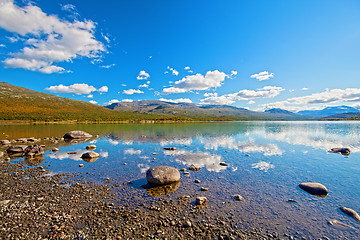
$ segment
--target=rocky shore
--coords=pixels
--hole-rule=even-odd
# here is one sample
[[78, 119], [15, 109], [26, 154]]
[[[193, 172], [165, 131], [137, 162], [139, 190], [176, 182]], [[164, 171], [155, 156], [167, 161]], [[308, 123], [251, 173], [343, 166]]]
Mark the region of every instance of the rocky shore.
[[45, 167], [28, 167], [22, 159], [15, 163], [1, 162], [0, 167], [0, 238], [5, 239], [276, 239], [280, 238], [275, 234], [264, 233], [256, 229], [242, 230], [238, 229], [235, 223], [230, 218], [208, 214], [206, 206], [196, 206], [190, 203], [189, 199], [185, 197], [174, 200], [159, 198], [149, 205], [143, 204], [136, 208], [117, 204], [118, 200], [113, 193], [123, 187], [116, 184], [96, 184], [87, 182], [80, 175], [60, 174], [51, 174]]

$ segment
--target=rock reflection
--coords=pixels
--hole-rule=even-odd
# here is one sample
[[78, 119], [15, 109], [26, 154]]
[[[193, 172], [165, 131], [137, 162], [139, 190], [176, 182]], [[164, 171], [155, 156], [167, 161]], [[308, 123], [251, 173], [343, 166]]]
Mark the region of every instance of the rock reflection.
[[42, 164], [43, 160], [44, 162], [44, 156], [42, 155], [38, 155], [40, 156], [29, 157], [25, 157], [25, 163], [29, 166], [37, 166], [41, 164]]
[[[69, 159], [77, 161], [85, 161], [91, 163], [96, 161], [99, 157], [98, 158], [86, 159], [82, 159], [81, 156], [85, 153], [89, 151], [87, 150], [83, 150], [80, 149], [72, 151], [77, 153], [75, 154], [68, 154], [68, 151], [64, 151], [54, 152], [47, 155], [49, 158], [54, 159], [60, 160]], [[108, 152], [101, 151], [100, 154], [100, 156], [105, 158], [108, 157]]]
[[147, 192], [147, 194], [154, 197], [161, 196], [169, 195], [174, 192], [178, 189], [180, 185], [180, 181], [176, 182], [162, 186], [152, 186], [144, 185], [143, 188], [145, 188]]

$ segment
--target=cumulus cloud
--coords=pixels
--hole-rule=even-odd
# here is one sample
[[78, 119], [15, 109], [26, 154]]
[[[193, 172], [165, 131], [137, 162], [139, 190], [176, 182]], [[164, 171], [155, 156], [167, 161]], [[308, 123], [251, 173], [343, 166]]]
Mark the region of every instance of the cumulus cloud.
[[214, 97], [218, 96], [218, 93], [205, 93], [204, 95], [205, 97], [209, 97], [213, 96]]
[[159, 100], [161, 101], [173, 103], [192, 103], [192, 101], [191, 100], [187, 98], [171, 99], [160, 98]]
[[114, 103], [118, 103], [121, 102], [121, 101], [117, 99], [113, 99], [109, 101], [104, 103], [104, 106], [108, 106]]
[[45, 89], [46, 90], [47, 90], [54, 93], [74, 93], [78, 95], [85, 94], [90, 94], [93, 92], [97, 91], [102, 92], [106, 92], [108, 91], [108, 87], [106, 86], [104, 86], [98, 89], [97, 90], [94, 86], [83, 83], [81, 84], [77, 83], [69, 86], [66, 86], [62, 84], [55, 86], [51, 86]]
[[19, 35], [27, 41], [24, 41], [25, 47], [18, 52], [10, 53], [10, 57], [4, 60], [5, 67], [12, 68], [22, 68], [33, 71], [38, 71], [44, 73], [65, 72], [65, 69], [55, 64], [61, 62], [70, 62], [76, 58], [85, 57], [95, 59], [100, 58], [105, 51], [105, 48], [102, 42], [96, 40], [94, 34], [96, 24], [90, 20], [79, 21], [75, 20], [71, 22], [59, 19], [57, 16], [44, 13], [39, 7], [31, 4], [21, 7], [14, 4], [14, 0], [0, 0], [0, 27], [8, 31]]
[[[272, 107], [277, 107], [285, 109], [292, 111], [321, 109], [327, 106], [323, 104], [337, 103], [340, 102], [353, 102], [360, 101], [360, 88], [347, 88], [345, 89], [326, 89], [325, 91], [318, 93], [314, 93], [310, 95], [299, 97], [290, 98], [284, 101], [281, 101], [270, 103], [263, 106], [267, 108]], [[321, 104], [321, 106], [306, 106], [309, 105], [318, 105]]]
[[201, 100], [200, 101], [204, 104], [229, 105], [235, 102], [235, 101], [242, 100], [249, 100], [259, 98], [272, 98], [276, 96], [286, 89], [281, 87], [271, 86], [266, 86], [262, 88], [255, 90], [249, 90], [245, 89], [240, 91], [236, 93], [228, 94], [221, 96], [211, 96]]
[[220, 87], [227, 76], [224, 72], [221, 72], [217, 70], [213, 71], [208, 71], [205, 76], [201, 74], [191, 75], [189, 75], [180, 80], [175, 82], [173, 87], [165, 88], [163, 90], [164, 93], [182, 93], [193, 90], [206, 90], [212, 88]]
[[89, 102], [93, 104], [97, 104], [99, 102], [92, 100], [90, 101]]
[[231, 70], [231, 74], [229, 76], [230, 78], [235, 76], [239, 73], [238, 72], [233, 70], [232, 72]]
[[132, 95], [136, 93], [140, 94], [141, 93], [145, 93], [143, 91], [139, 90], [131, 89], [127, 89], [129, 90], [123, 90], [123, 94]]
[[147, 84], [143, 84], [138, 86], [140, 88], [148, 88], [150, 86]]
[[267, 71], [262, 71], [264, 72], [259, 72], [261, 73], [251, 75], [251, 78], [254, 78], [258, 80], [259, 81], [269, 80], [270, 78], [274, 77], [274, 73], [270, 73]]
[[135, 100], [129, 99], [124, 99], [120, 102], [133, 102]]
[[190, 68], [191, 67], [187, 66], [183, 69], [188, 70], [190, 70]]
[[139, 72], [139, 75], [137, 77], [138, 80], [147, 80], [150, 76], [146, 71], [142, 70]]
[[309, 89], [305, 87], [301, 89], [305, 91]]

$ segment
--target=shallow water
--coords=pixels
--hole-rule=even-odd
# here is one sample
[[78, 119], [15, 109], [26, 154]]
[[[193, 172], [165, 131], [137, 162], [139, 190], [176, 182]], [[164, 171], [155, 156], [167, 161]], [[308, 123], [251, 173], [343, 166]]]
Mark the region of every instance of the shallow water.
[[[166, 198], [175, 199], [184, 195], [190, 195], [194, 201], [196, 195], [207, 196], [209, 208], [214, 215], [230, 215], [238, 227], [243, 228], [255, 227], [273, 232], [316, 238], [326, 236], [331, 239], [358, 239], [360, 224], [339, 210], [340, 206], [348, 207], [360, 212], [360, 122], [225, 122], [220, 123], [152, 124], [139, 124], [57, 125], [0, 126], [0, 134], [7, 135], [12, 139], [23, 137], [41, 137], [60, 136], [71, 130], [84, 130], [94, 135], [99, 134], [99, 138], [89, 140], [98, 147], [95, 151], [102, 155], [94, 163], [83, 162], [80, 157], [89, 142], [65, 146], [56, 153], [46, 152], [43, 163], [34, 163], [48, 166], [52, 172], [79, 172], [90, 181], [105, 183], [106, 178], [110, 179], [112, 184], [117, 183], [123, 186], [115, 193], [120, 204], [128, 204], [135, 207], [144, 202], [153, 201], [162, 196], [156, 196], [167, 193]], [[146, 183], [145, 173], [148, 168], [159, 165], [168, 165], [181, 169], [192, 164], [202, 167], [200, 171], [181, 176], [181, 182], [170, 189], [157, 191], [145, 190], [139, 186]], [[324, 184], [330, 193], [324, 198], [313, 196], [301, 190], [297, 185], [302, 182], [318, 182]], [[348, 156], [326, 152], [334, 147], [349, 147], [353, 152]], [[332, 226], [326, 222], [332, 218], [356, 228], [355, 231]], [[245, 198], [240, 203], [232, 198], [237, 193]], [[177, 147], [176, 151], [166, 151], [163, 147]], [[200, 193], [200, 187], [207, 187], [209, 191]], [[229, 166], [220, 166], [219, 162], [226, 162]], [[195, 184], [194, 179], [199, 179], [201, 183]], [[66, 153], [75, 151], [78, 153], [71, 155]], [[85, 164], [83, 168], [77, 167], [81, 163]], [[288, 202], [292, 198], [297, 202]], [[129, 180], [133, 183], [125, 185]]]

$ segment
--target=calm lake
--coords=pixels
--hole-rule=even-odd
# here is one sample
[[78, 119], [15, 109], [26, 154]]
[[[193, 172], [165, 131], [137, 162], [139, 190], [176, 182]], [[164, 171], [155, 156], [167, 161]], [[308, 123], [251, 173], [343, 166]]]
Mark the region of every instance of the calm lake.
[[[238, 228], [259, 228], [284, 234], [304, 236], [308, 239], [326, 237], [330, 239], [358, 239], [360, 224], [340, 211], [339, 207], [344, 206], [360, 212], [360, 122], [223, 122], [218, 123], [150, 124], [46, 125], [11, 126], [0, 126], [1, 140], [6, 134], [10, 140], [22, 137], [61, 137], [67, 132], [73, 130], [83, 130], [99, 137], [84, 143], [62, 145], [59, 152], [54, 153], [47, 151], [42, 162], [29, 162], [29, 165], [38, 165], [47, 166], [54, 174], [62, 172], [80, 173], [89, 181], [103, 183], [109, 178], [112, 184], [118, 183], [124, 186], [116, 194], [118, 203], [132, 207], [161, 198], [175, 199], [185, 195], [194, 196], [206, 196], [208, 200], [209, 213], [218, 216], [229, 214]], [[151, 166], [168, 165], [179, 169], [188, 167], [192, 164], [200, 166], [201, 170], [187, 175], [181, 174], [180, 184], [173, 186], [174, 192], [161, 196], [162, 192], [152, 192], [140, 187], [146, 183], [145, 173]], [[303, 182], [320, 182], [328, 188], [329, 194], [323, 198], [313, 196], [302, 190], [297, 185]], [[96, 145], [100, 158], [91, 163], [81, 160], [82, 153], [87, 152], [85, 147], [91, 143]], [[346, 147], [351, 148], [351, 154], [347, 156], [328, 152], [331, 148]], [[335, 219], [356, 228], [351, 230], [329, 225], [329, 219]], [[232, 197], [237, 194], [243, 195], [244, 201], [237, 201]], [[163, 147], [176, 147], [176, 151], [166, 151]], [[206, 187], [209, 191], [201, 192], [200, 187]], [[229, 166], [221, 166], [219, 162], [226, 162]], [[202, 183], [195, 184], [194, 179], [199, 179]], [[78, 152], [69, 156], [68, 152]], [[80, 163], [84, 164], [83, 168], [78, 167]]]

